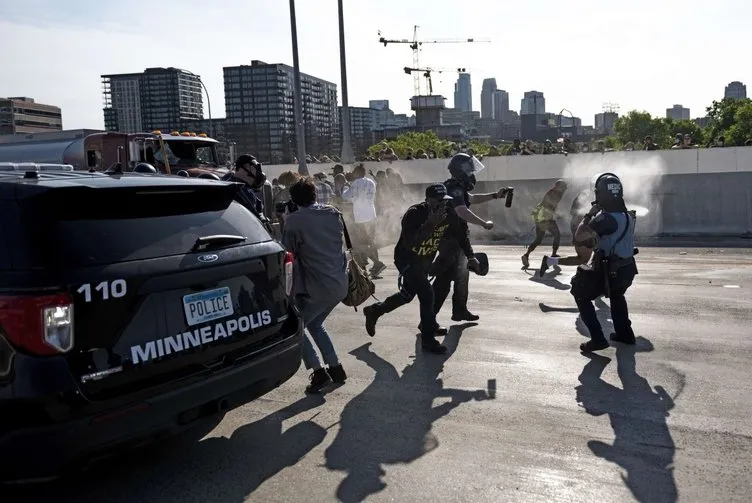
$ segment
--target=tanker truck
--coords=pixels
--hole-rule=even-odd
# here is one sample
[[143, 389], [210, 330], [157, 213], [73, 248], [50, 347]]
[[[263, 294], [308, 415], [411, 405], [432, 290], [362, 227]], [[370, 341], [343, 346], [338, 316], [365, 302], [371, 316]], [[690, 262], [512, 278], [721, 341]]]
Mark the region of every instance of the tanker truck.
[[149, 164], [159, 173], [208, 178], [220, 177], [228, 171], [220, 165], [217, 152], [218, 142], [203, 133], [171, 131], [168, 135], [158, 130], [148, 133], [126, 133], [84, 130], [74, 130], [24, 135], [0, 136], [0, 162], [65, 164], [72, 165], [77, 170], [91, 170], [95, 171], [114, 170], [131, 171], [144, 169], [143, 164]]

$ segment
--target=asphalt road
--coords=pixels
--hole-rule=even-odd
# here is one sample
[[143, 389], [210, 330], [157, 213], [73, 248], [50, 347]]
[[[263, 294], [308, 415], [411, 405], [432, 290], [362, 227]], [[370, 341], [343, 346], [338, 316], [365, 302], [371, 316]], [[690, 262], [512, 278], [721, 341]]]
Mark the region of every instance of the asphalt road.
[[[471, 308], [483, 317], [477, 325], [454, 325], [445, 340], [451, 351], [443, 357], [416, 351], [417, 301], [382, 319], [373, 340], [364, 333], [362, 314], [340, 305], [327, 323], [349, 376], [347, 383], [319, 397], [304, 397], [307, 374], [303, 369], [280, 389], [231, 413], [202, 441], [186, 437], [104, 466], [80, 479], [45, 489], [48, 502], [222, 502], [363, 501], [642, 501], [747, 502], [752, 498], [752, 249], [644, 248], [638, 257], [640, 273], [627, 296], [638, 341], [637, 347], [617, 345], [590, 358], [579, 354], [578, 345], [585, 340], [569, 289], [572, 267], [539, 279], [520, 270], [521, 246], [480, 247], [491, 256], [491, 272], [486, 278], [471, 278]], [[393, 266], [376, 285], [381, 298], [397, 288]], [[610, 325], [607, 301], [596, 303], [604, 326]], [[547, 249], [542, 247], [534, 253], [534, 265]], [[439, 320], [449, 323], [449, 308]]]

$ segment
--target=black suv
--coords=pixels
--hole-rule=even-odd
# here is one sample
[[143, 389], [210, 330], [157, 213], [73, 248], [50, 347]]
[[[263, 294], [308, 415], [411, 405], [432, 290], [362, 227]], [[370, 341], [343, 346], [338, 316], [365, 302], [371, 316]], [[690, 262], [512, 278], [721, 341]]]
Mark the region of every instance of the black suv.
[[0, 165], [0, 481], [36, 480], [59, 475], [62, 468], [98, 459], [120, 449], [181, 431], [202, 417], [222, 413], [258, 397], [281, 385], [298, 371], [301, 360], [303, 326], [290, 297], [293, 258], [238, 200], [238, 184], [173, 176], [49, 171], [18, 171], [18, 166]]

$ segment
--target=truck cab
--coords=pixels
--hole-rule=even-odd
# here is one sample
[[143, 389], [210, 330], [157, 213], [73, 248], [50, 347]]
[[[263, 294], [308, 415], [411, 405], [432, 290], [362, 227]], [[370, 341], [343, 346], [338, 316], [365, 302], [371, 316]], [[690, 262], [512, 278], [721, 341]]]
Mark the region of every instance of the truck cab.
[[174, 131], [168, 134], [157, 130], [150, 133], [140, 133], [132, 135], [130, 158], [131, 164], [146, 163], [153, 165], [158, 172], [172, 174], [179, 174], [191, 177], [212, 178], [221, 177], [227, 173], [227, 168], [220, 165], [217, 150], [218, 141], [208, 137], [205, 133], [184, 132]]

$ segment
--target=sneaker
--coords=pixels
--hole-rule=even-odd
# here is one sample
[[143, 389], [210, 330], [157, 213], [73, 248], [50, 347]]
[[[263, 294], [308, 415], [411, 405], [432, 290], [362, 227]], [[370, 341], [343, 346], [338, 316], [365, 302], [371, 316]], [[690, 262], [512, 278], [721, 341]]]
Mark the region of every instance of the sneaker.
[[526, 255], [522, 255], [521, 258], [523, 266], [523, 270], [524, 268], [525, 270], [529, 268], [529, 257]]
[[547, 261], [549, 257], [544, 255], [542, 259], [541, 265], [539, 270], [538, 273], [539, 277], [543, 277], [544, 274], [547, 270], [549, 266]]
[[466, 312], [458, 314], [453, 314], [451, 319], [454, 321], [469, 321], [471, 322], [480, 320], [480, 316], [474, 314], [468, 311], [464, 311]]
[[[448, 328], [439, 326], [435, 331], [435, 335], [444, 336], [448, 335]], [[418, 325], [418, 330], [422, 332], [422, 323]]]
[[341, 364], [334, 366], [328, 366], [327, 372], [334, 383], [340, 384], [346, 382], [347, 376]]
[[363, 307], [363, 313], [365, 317], [365, 325], [366, 331], [370, 337], [374, 337], [376, 330], [376, 325], [379, 315], [376, 310], [374, 305]]
[[375, 278], [378, 278], [379, 276], [387, 267], [383, 262], [378, 262], [380, 263], [374, 264], [374, 265], [370, 271], [370, 275]]
[[625, 336], [615, 333], [611, 333], [609, 338], [613, 341], [629, 345], [634, 345], [636, 342], [634, 335], [629, 336]]
[[422, 348], [427, 351], [432, 353], [439, 354], [443, 354], [448, 351], [447, 347], [441, 344], [435, 339], [430, 339], [426, 340], [423, 340], [421, 344]]
[[602, 350], [610, 347], [609, 343], [605, 339], [601, 341], [597, 341], [591, 340], [587, 342], [580, 345], [580, 351], [583, 353], [589, 353], [595, 351]]
[[325, 369], [321, 368], [322, 369], [315, 370], [309, 377], [311, 383], [307, 386], [305, 391], [308, 393], [318, 393], [323, 387], [332, 382], [332, 380], [329, 375]]

